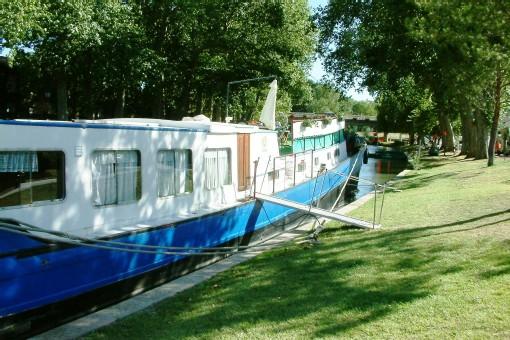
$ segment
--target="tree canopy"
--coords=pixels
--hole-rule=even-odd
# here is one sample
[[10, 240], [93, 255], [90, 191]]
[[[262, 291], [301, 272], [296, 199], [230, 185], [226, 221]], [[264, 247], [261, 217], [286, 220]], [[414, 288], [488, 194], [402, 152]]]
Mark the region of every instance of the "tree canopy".
[[[403, 84], [412, 81], [415, 95], [419, 91], [419, 97], [432, 101], [431, 105], [422, 106], [420, 121], [436, 120], [445, 137], [444, 146], [453, 148], [452, 120], [461, 118], [463, 131], [463, 152], [470, 156], [481, 158], [489, 156], [489, 165], [494, 150], [493, 137], [504, 95], [505, 78], [508, 72], [509, 2], [494, 0], [484, 2], [453, 0], [428, 1], [424, 0], [400, 1], [382, 0], [378, 1], [332, 0], [320, 13], [317, 19], [320, 30], [321, 51], [326, 59], [326, 65], [339, 87], [350, 86], [359, 80], [372, 91], [382, 96], [380, 102], [387, 106], [382, 110], [388, 110], [388, 100], [392, 100], [397, 111], [399, 107], [406, 107], [409, 100], [402, 96]], [[407, 114], [399, 116], [399, 123], [403, 124], [417, 115], [408, 109]], [[487, 130], [491, 123], [491, 138], [487, 147]]]
[[[60, 119], [80, 117], [143, 116], [178, 118], [187, 115], [205, 113], [220, 121], [225, 113], [226, 84], [230, 81], [272, 75], [279, 78], [281, 98], [290, 106], [298, 105], [310, 98], [311, 90], [306, 74], [314, 53], [316, 34], [307, 0], [275, 2], [271, 1], [252, 2], [211, 0], [205, 1], [186, 1], [182, 0], [162, 1], [130, 0], [74, 1], [25, 0], [16, 2], [0, 0], [0, 45], [11, 49], [10, 60], [22, 75], [26, 108], [34, 106], [33, 101], [50, 101], [46, 107], [55, 107]], [[253, 103], [246, 97], [231, 104], [236, 105], [242, 102], [241, 111], [251, 111], [260, 104], [259, 98]], [[47, 85], [50, 98], [39, 94], [41, 82]], [[36, 93], [31, 99], [29, 93]]]

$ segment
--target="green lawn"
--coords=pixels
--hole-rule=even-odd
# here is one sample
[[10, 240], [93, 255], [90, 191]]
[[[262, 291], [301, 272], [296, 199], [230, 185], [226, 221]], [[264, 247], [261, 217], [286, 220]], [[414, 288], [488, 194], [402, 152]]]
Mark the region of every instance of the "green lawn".
[[[421, 170], [411, 172], [408, 177], [397, 184], [404, 191], [387, 195], [384, 204], [383, 229], [375, 231], [361, 231], [330, 223], [328, 228], [321, 236], [321, 244], [310, 247], [293, 245], [266, 253], [156, 306], [92, 334], [88, 338], [247, 338], [415, 338], [510, 338], [510, 160], [497, 159], [495, 167], [487, 168], [484, 161], [464, 160], [450, 157], [426, 159]], [[354, 214], [367, 218], [372, 214], [372, 200]]]

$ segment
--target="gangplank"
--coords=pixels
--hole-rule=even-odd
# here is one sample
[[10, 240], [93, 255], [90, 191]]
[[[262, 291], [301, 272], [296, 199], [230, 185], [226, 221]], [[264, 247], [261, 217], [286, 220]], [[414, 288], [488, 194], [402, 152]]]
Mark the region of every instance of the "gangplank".
[[333, 220], [339, 221], [347, 224], [361, 228], [368, 229], [375, 229], [380, 228], [381, 225], [362, 220], [356, 218], [350, 217], [330, 211], [292, 201], [278, 197], [268, 195], [257, 192], [255, 196], [256, 199], [280, 205], [309, 213], [318, 216]]

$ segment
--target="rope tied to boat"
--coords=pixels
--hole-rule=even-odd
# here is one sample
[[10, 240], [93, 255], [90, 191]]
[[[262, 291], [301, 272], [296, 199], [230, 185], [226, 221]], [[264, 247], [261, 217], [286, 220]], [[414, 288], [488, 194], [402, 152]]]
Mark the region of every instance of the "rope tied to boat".
[[[2, 230], [40, 240], [52, 244], [64, 244], [76, 246], [82, 246], [106, 250], [158, 255], [180, 255], [184, 256], [193, 255], [197, 256], [216, 255], [229, 255], [239, 251], [250, 251], [259, 252], [276, 246], [309, 239], [308, 235], [288, 240], [264, 244], [274, 238], [299, 227], [300, 223], [293, 228], [287, 229], [275, 234], [252, 245], [246, 245], [210, 247], [177, 246], [153, 245], [97, 239], [88, 238], [68, 233], [41, 228], [36, 226], [13, 219], [0, 219], [0, 230]], [[54, 237], [42, 236], [44, 235], [50, 235]]]

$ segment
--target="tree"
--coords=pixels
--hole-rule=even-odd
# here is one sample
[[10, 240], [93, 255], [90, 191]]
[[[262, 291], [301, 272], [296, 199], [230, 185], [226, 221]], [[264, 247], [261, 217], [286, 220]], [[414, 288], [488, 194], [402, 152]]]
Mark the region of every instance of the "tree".
[[356, 115], [371, 116], [376, 116], [377, 112], [375, 103], [371, 101], [355, 101], [352, 107], [352, 113]]
[[69, 97], [73, 98], [73, 105], [76, 114], [81, 110], [97, 111], [98, 102], [112, 98], [120, 103], [117, 110], [122, 114], [127, 84], [139, 84], [144, 64], [140, 57], [145, 51], [141, 42], [143, 38], [143, 31], [135, 25], [130, 5], [113, 0], [107, 0], [99, 2], [79, 1], [58, 2], [46, 0], [26, 1], [3, 4], [0, 8], [1, 13], [11, 20], [18, 18], [21, 24], [12, 24], [4, 26], [2, 33], [5, 45], [12, 48], [15, 53], [25, 55], [24, 62], [32, 64], [41, 74], [40, 79], [49, 74], [56, 85], [58, 118], [63, 120], [68, 119]]
[[432, 99], [432, 95], [429, 91], [425, 91], [415, 84], [414, 79], [407, 77], [398, 82], [398, 86], [381, 92], [378, 98], [378, 129], [385, 132], [405, 132], [409, 134], [410, 138], [410, 143], [413, 144], [415, 134], [418, 134], [418, 140], [421, 141], [424, 136], [431, 133], [433, 129], [437, 124], [437, 118], [435, 102]]
[[[208, 0], [194, 1], [181, 0], [161, 1], [134, 0], [130, 1], [107, 0], [97, 1], [74, 0], [69, 1], [31, 0], [14, 1], [0, 0], [0, 46], [12, 48], [12, 61], [35, 71], [34, 78], [45, 81], [52, 95], [55, 86], [58, 99], [56, 106], [60, 119], [67, 119], [70, 111], [72, 117], [120, 117], [128, 115], [164, 117], [179, 119], [185, 115], [206, 113], [218, 121], [224, 117], [226, 84], [230, 81], [273, 75], [277, 76], [282, 94], [287, 106], [304, 106], [311, 97], [311, 89], [305, 75], [313, 54], [316, 36], [307, 1], [281, 2], [264, 1], [258, 2]], [[250, 100], [262, 96], [253, 88], [233, 102], [246, 117], [252, 116], [260, 100]], [[26, 82], [23, 86], [38, 89], [36, 79]]]
[[[326, 64], [340, 86], [353, 85], [358, 78], [375, 93], [395, 87], [401, 79], [411, 76], [419, 87], [432, 93], [443, 131], [448, 131], [446, 145], [451, 149], [454, 143], [450, 120], [461, 114], [465, 134], [476, 137], [476, 143], [469, 143], [468, 154], [478, 158], [485, 158], [489, 150], [489, 165], [494, 146], [490, 141], [488, 148], [476, 147], [487, 145], [485, 132], [488, 122], [492, 121], [491, 142], [496, 121], [494, 117], [499, 114], [502, 89], [498, 84], [498, 76], [503, 87], [506, 72], [507, 48], [509, 3], [496, 0], [486, 2], [441, 0], [433, 2], [422, 0], [396, 2], [387, 0], [373, 1], [330, 1], [318, 19], [321, 30], [322, 53], [326, 56]], [[493, 107], [489, 112], [487, 102], [489, 97]], [[469, 120], [468, 115], [473, 115], [473, 119]]]
[[44, 28], [40, 26], [40, 22], [47, 12], [44, 3], [40, 0], [24, 0], [20, 1], [0, 0], [0, 51], [4, 48], [10, 48], [24, 44], [28, 41], [33, 41], [39, 38], [44, 31]]
[[[464, 100], [470, 103], [477, 125], [478, 135], [477, 142], [472, 145], [486, 144], [485, 126], [490, 125], [490, 137], [487, 149], [475, 152], [475, 158], [488, 157], [488, 166], [494, 165], [494, 147], [505, 87], [508, 85], [508, 74], [510, 67], [508, 60], [510, 43], [509, 38], [510, 28], [508, 27], [510, 4], [504, 1], [494, 0], [483, 2], [456, 0], [458, 1], [418, 1], [419, 6], [426, 15], [416, 21], [415, 30], [418, 36], [430, 42], [434, 42], [443, 57], [437, 59], [447, 65], [440, 70], [449, 71], [450, 88], [457, 92], [461, 92]], [[463, 117], [465, 127], [471, 126], [469, 117]], [[450, 56], [450, 65], [445, 61]]]
[[346, 99], [342, 95], [342, 94], [330, 86], [326, 84], [318, 83], [312, 83], [312, 97], [309, 103], [305, 108], [304, 111], [308, 112], [317, 113], [332, 112], [338, 115], [343, 114], [342, 109], [342, 104]]
[[[167, 61], [165, 71], [165, 86], [168, 93], [169, 110], [175, 118], [206, 111], [218, 120], [222, 119], [226, 86], [229, 81], [275, 75], [279, 80], [279, 88], [287, 92], [297, 104], [302, 97], [306, 97], [309, 89], [304, 70], [310, 62], [314, 44], [314, 33], [307, 1], [301, 0], [293, 3], [283, 2], [252, 2], [248, 3], [241, 1], [181, 1], [166, 2], [139, 2], [145, 27], [152, 41], [151, 45], [158, 55]], [[230, 104], [240, 106], [234, 97]]]

